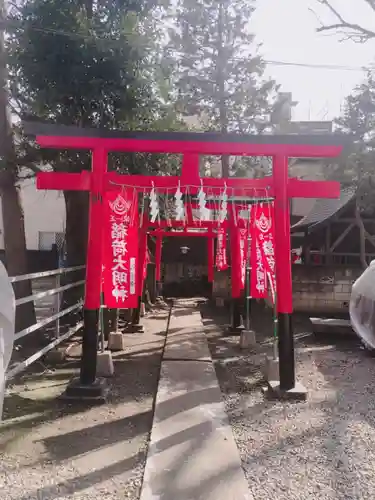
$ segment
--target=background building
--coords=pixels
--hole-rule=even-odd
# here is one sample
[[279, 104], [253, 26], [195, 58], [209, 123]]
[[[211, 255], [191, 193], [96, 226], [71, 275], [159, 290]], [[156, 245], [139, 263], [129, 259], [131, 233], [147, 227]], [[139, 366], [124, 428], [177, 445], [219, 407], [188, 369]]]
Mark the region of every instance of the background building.
[[[27, 250], [34, 251], [43, 250], [41, 251], [51, 250], [52, 244], [60, 242], [64, 234], [65, 220], [65, 203], [63, 193], [56, 191], [41, 191], [36, 189], [35, 179], [27, 179], [20, 182], [20, 192], [25, 221], [25, 230]], [[3, 218], [0, 204], [0, 250], [4, 250]]]

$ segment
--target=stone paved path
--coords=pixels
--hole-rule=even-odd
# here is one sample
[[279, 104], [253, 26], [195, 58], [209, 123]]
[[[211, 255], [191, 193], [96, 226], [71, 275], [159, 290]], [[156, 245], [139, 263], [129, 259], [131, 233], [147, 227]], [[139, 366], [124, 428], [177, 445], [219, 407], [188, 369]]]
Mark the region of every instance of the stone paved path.
[[225, 412], [224, 405], [201, 321], [201, 316], [195, 301], [178, 301], [173, 309], [164, 352], [155, 409], [155, 413], [145, 472], [141, 500], [243, 500], [251, 498], [241, 465], [238, 450]]

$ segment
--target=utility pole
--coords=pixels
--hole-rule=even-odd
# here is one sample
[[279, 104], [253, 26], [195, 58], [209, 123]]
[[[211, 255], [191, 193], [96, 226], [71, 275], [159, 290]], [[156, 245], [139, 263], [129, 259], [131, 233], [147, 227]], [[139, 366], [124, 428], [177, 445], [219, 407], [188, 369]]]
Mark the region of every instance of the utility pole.
[[[28, 268], [24, 220], [23, 212], [17, 185], [17, 159], [12, 130], [11, 119], [8, 112], [8, 86], [7, 63], [5, 43], [5, 36], [6, 14], [5, 0], [0, 0], [0, 191], [3, 222], [3, 231], [6, 265], [9, 276], [27, 274]], [[16, 332], [36, 322], [34, 306], [33, 302], [29, 302], [18, 307], [16, 313]], [[32, 294], [31, 281], [22, 281], [15, 284], [14, 289], [16, 298], [26, 297]]]

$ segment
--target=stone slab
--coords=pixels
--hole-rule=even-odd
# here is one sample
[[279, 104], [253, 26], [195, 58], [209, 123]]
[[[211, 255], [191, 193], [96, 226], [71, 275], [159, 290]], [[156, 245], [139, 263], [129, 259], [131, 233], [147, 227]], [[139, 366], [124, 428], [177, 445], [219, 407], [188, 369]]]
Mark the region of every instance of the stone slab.
[[200, 331], [194, 330], [190, 331], [187, 329], [183, 329], [179, 332], [168, 336], [168, 338], [165, 349], [164, 354], [165, 359], [172, 360], [188, 360], [211, 361], [211, 358], [204, 332], [202, 326]]
[[266, 356], [264, 361], [263, 374], [265, 378], [266, 381], [279, 381], [279, 358], [275, 359], [272, 357]]
[[238, 452], [224, 407], [221, 394], [212, 363], [204, 363], [197, 361], [163, 361], [156, 402], [154, 419], [140, 500], [249, 500], [253, 499], [242, 469]]
[[240, 335], [240, 340], [239, 344], [241, 349], [253, 349], [255, 348], [257, 344], [256, 339], [256, 335], [255, 331], [251, 330], [243, 330]]
[[111, 351], [105, 351], [103, 352], [99, 352], [97, 356], [97, 376], [100, 377], [112, 377], [114, 374], [114, 366]]
[[123, 336], [121, 332], [112, 332], [109, 334], [108, 343], [108, 350], [113, 351], [122, 351], [126, 348], [125, 343]]
[[184, 310], [178, 310], [179, 316], [172, 313], [164, 353], [164, 359], [173, 360], [192, 360], [207, 361], [211, 362], [211, 357], [203, 327], [200, 313], [196, 310], [186, 308], [186, 315], [182, 314]]
[[356, 335], [352, 327], [350, 320], [343, 319], [329, 318], [319, 318], [311, 317], [310, 320], [312, 327], [313, 333], [322, 334], [326, 333], [327, 334], [343, 335], [343, 336], [347, 335], [351, 336]]

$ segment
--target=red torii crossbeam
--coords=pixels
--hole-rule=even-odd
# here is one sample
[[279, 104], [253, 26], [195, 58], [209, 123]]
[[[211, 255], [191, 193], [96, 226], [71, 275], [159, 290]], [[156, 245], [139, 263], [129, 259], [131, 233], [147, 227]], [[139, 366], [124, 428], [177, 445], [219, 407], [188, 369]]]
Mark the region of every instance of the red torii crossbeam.
[[[160, 192], [175, 188], [179, 184], [182, 192], [195, 193], [202, 187], [209, 189], [211, 194], [220, 195], [225, 184], [231, 195], [261, 197], [266, 193], [275, 199], [275, 243], [278, 298], [280, 389], [285, 391], [295, 388], [294, 346], [291, 321], [292, 309], [292, 278], [291, 273], [289, 200], [295, 197], [318, 198], [338, 198], [340, 193], [340, 186], [337, 182], [306, 181], [288, 178], [288, 158], [293, 157], [337, 157], [342, 153], [344, 138], [337, 135], [311, 136], [299, 135], [250, 135], [170, 132], [166, 133], [106, 131], [38, 124], [25, 124], [26, 132], [35, 136], [40, 147], [48, 148], [88, 150], [92, 151], [92, 171], [78, 174], [45, 172], [37, 175], [37, 189], [74, 190], [90, 191], [89, 239], [87, 259], [83, 343], [80, 378], [81, 393], [96, 395], [96, 358], [98, 317], [100, 301], [101, 260], [102, 248], [101, 225], [102, 217], [102, 197], [106, 190], [121, 189], [118, 185], [136, 186], [148, 193], [153, 186]], [[126, 176], [107, 172], [107, 155], [111, 151], [162, 153], [176, 153], [184, 155], [181, 176]], [[271, 156], [273, 160], [273, 176], [261, 179], [228, 179], [199, 178], [199, 154], [223, 155]]]

